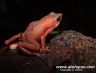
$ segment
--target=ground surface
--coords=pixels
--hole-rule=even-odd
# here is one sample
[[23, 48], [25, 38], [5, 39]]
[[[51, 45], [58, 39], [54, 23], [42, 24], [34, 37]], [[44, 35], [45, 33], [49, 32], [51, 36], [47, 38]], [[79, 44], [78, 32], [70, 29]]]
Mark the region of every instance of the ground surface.
[[[48, 45], [50, 50], [50, 53], [45, 54], [41, 54], [37, 55], [36, 54], [31, 56], [27, 56], [19, 52], [16, 51], [18, 50], [6, 50], [5, 51], [6, 47], [1, 48], [0, 53], [0, 73], [60, 73], [60, 71], [56, 69], [56, 66], [59, 65], [63, 66], [78, 65], [85, 66], [90, 65], [95, 66], [96, 64], [96, 39], [89, 37], [86, 36], [78, 32], [69, 30], [70, 31], [64, 31], [59, 34], [52, 39]], [[83, 71], [79, 72], [76, 73], [95, 73], [95, 69], [84, 69]]]

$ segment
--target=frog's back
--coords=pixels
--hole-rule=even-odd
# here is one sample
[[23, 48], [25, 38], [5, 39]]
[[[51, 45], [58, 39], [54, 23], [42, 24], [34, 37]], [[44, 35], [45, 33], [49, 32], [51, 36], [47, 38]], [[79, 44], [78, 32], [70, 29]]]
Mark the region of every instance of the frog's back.
[[35, 39], [36, 40], [40, 38], [41, 33], [43, 30], [42, 31], [43, 26], [42, 28], [39, 21], [34, 21], [33, 23], [32, 21], [26, 29], [24, 33], [25, 37], [26, 35], [27, 40], [31, 40]]
[[28, 32], [34, 30], [32, 29], [39, 25], [39, 22], [38, 21], [34, 21], [30, 23], [26, 29], [25, 32], [28, 33]]

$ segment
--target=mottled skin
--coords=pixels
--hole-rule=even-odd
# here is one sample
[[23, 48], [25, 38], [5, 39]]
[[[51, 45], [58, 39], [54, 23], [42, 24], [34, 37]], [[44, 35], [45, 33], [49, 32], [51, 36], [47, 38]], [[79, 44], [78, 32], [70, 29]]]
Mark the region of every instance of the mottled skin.
[[49, 52], [48, 47], [47, 49], [46, 44], [45, 40], [46, 42], [46, 37], [48, 34], [49, 33], [53, 31], [55, 27], [56, 28], [58, 26], [62, 18], [62, 14], [60, 13], [56, 13], [52, 12], [50, 13], [46, 16], [45, 16], [39, 20], [31, 22], [27, 28], [26, 28], [25, 32], [21, 33], [18, 34], [5, 41], [5, 44], [8, 45], [14, 41], [14, 40], [19, 39], [20, 39], [20, 41], [14, 44], [17, 44], [18, 47], [22, 47], [22, 49], [21, 50], [26, 53], [30, 53], [30, 51], [37, 52]]

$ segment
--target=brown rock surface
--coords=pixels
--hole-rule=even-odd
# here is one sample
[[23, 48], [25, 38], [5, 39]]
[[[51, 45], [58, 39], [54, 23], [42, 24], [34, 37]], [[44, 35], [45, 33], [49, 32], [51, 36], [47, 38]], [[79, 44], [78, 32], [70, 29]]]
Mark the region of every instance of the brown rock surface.
[[[92, 38], [93, 37], [88, 37], [80, 33], [75, 31], [70, 30], [68, 31], [64, 31], [59, 34], [52, 39], [48, 45], [50, 50], [50, 53], [44, 54], [38, 54], [40, 55], [39, 57], [35, 55], [31, 56], [30, 57], [19, 54], [15, 49], [15, 51], [11, 50], [7, 52], [2, 51], [4, 52], [0, 55], [0, 67], [1, 65], [0, 69], [3, 69], [3, 72], [4, 73], [8, 72], [12, 73], [12, 72], [16, 71], [16, 73], [29, 73], [27, 72], [34, 73], [56, 73], [60, 72], [60, 71], [56, 69], [56, 68], [57, 65], [66, 66], [74, 65], [81, 66], [79, 65], [84, 66], [95, 66], [96, 64], [96, 39]], [[80, 72], [80, 73], [84, 72], [82, 73], [90, 73], [88, 72], [93, 73], [93, 72], [95, 73], [95, 69], [90, 69], [92, 70], [88, 69], [84, 69], [84, 71]], [[2, 72], [2, 70], [0, 70], [0, 73]], [[7, 67], [11, 66], [10, 67], [10, 68]], [[6, 70], [5, 72], [4, 71], [5, 70]]]

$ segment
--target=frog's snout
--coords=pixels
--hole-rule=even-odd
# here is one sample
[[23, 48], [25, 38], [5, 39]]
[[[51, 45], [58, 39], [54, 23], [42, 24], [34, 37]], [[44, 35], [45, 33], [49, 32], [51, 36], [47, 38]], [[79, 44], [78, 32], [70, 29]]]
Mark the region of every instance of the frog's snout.
[[60, 15], [57, 17], [57, 21], [60, 22], [62, 18], [62, 15]]

